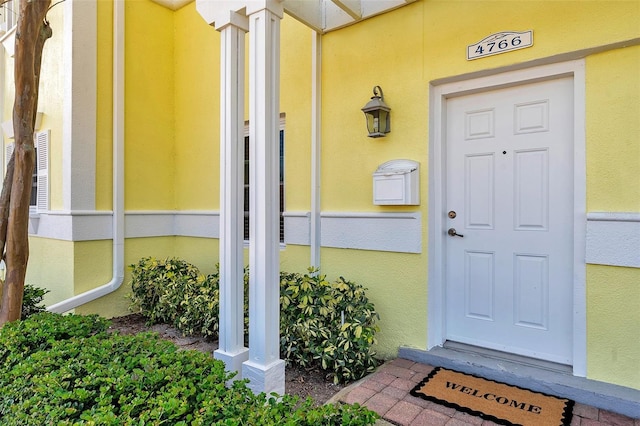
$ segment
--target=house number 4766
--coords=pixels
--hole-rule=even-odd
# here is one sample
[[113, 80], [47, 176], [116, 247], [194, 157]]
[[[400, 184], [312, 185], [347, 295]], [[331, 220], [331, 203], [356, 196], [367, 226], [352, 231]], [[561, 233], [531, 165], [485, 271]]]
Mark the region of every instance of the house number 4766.
[[485, 38], [479, 42], [468, 46], [467, 49], [467, 59], [472, 60], [487, 56], [498, 54], [533, 46], [533, 30], [522, 32], [502, 32], [493, 34]]

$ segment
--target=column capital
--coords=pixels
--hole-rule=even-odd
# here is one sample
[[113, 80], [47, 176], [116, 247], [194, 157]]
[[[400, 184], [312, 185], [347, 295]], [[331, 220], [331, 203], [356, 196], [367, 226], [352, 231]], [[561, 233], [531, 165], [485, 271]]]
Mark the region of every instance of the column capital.
[[266, 9], [267, 10], [282, 19], [284, 12], [283, 0], [246, 0], [246, 13], [248, 16]]
[[243, 10], [246, 8], [246, 2], [238, 0], [221, 1], [217, 0], [196, 0], [196, 9], [206, 22], [210, 25], [214, 26], [216, 30], [220, 31], [229, 26], [234, 26], [247, 32], [249, 28], [248, 19]]

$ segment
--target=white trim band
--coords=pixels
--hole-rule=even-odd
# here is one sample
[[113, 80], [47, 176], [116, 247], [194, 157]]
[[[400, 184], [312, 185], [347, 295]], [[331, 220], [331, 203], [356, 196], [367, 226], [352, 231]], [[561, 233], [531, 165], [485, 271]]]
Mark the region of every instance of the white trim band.
[[151, 237], [174, 236], [179, 236], [209, 238], [219, 238], [220, 214], [218, 211], [127, 211], [125, 220], [126, 238], [132, 238]]
[[593, 264], [640, 268], [640, 213], [616, 212], [593, 212], [587, 214], [586, 255], [586, 263]]
[[[422, 253], [422, 221], [420, 212], [409, 213], [325, 212], [321, 214], [322, 247], [340, 248], [409, 253]], [[205, 238], [219, 238], [220, 216], [218, 211], [127, 211], [125, 215], [125, 238], [178, 236]], [[31, 236], [69, 241], [86, 241], [112, 239], [112, 211], [51, 211], [32, 216]], [[311, 212], [285, 212], [285, 244], [310, 245], [311, 237]]]
[[[325, 247], [381, 251], [411, 253], [422, 253], [422, 221], [420, 212], [408, 213], [324, 212], [321, 216], [321, 246]], [[285, 244], [310, 245], [310, 212], [285, 212]]]

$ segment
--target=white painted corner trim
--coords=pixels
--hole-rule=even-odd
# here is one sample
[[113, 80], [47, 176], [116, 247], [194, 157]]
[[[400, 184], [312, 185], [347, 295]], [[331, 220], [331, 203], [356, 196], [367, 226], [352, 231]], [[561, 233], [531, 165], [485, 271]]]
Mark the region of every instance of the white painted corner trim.
[[586, 263], [594, 264], [640, 268], [640, 213], [620, 212], [589, 212], [587, 216], [586, 257]]

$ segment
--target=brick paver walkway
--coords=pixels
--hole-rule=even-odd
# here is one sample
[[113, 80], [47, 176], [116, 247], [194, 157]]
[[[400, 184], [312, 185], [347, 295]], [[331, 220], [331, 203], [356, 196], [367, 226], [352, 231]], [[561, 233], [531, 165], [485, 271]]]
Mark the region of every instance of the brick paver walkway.
[[[431, 402], [410, 395], [409, 391], [431, 371], [434, 367], [399, 358], [382, 365], [376, 372], [357, 383], [347, 388], [335, 397], [340, 401], [350, 403], [358, 403], [376, 412], [385, 420], [395, 425], [408, 426], [468, 426], [472, 425], [481, 426], [495, 425], [495, 423]], [[640, 426], [640, 419], [633, 419], [611, 412], [580, 404], [575, 404], [571, 426]]]

